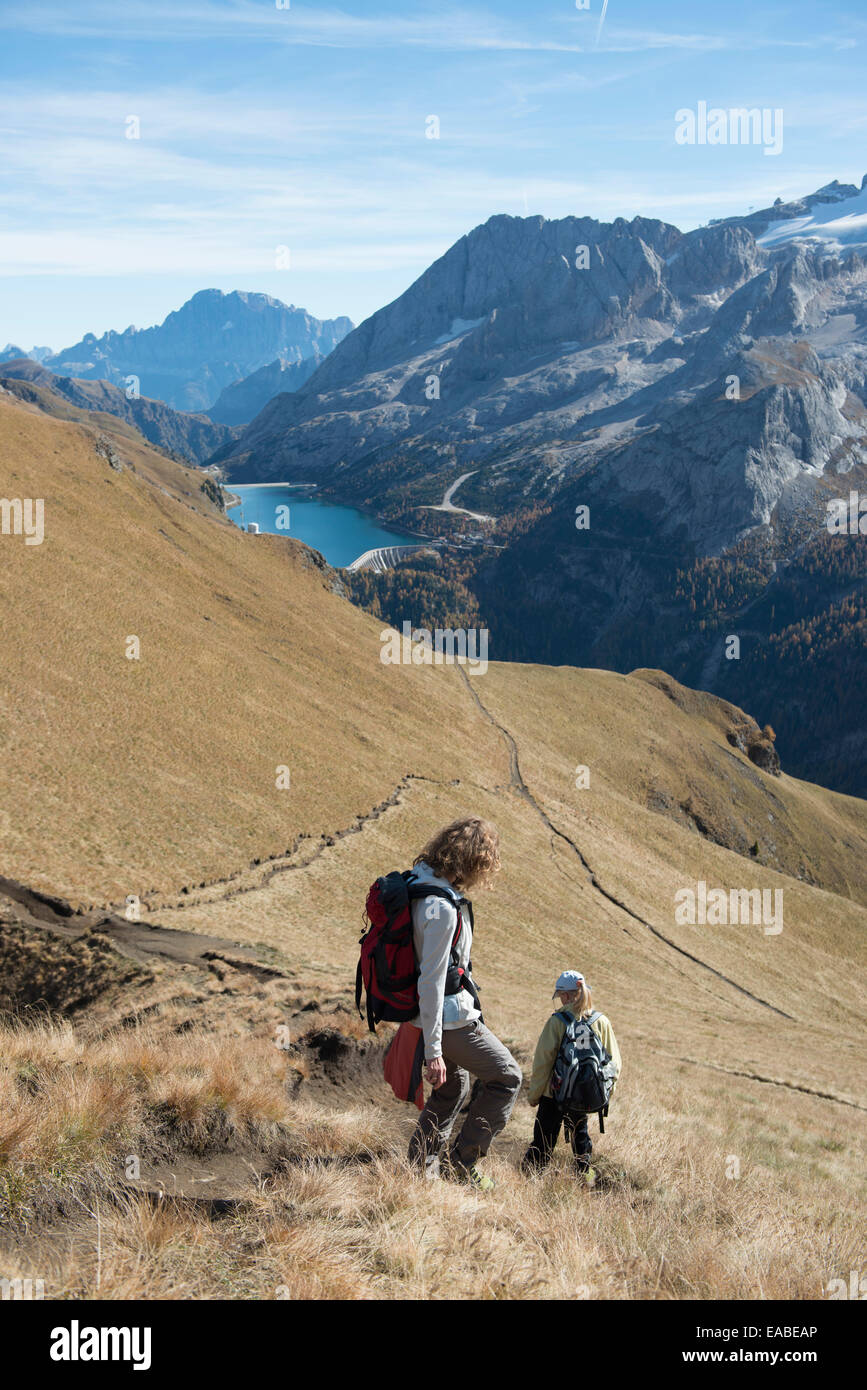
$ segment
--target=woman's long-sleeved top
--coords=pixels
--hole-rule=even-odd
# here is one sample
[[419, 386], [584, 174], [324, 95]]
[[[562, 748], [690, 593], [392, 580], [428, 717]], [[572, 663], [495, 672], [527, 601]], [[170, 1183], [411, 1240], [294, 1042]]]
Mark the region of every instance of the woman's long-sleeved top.
[[411, 907], [415, 953], [420, 972], [418, 980], [419, 1013], [411, 1022], [423, 1030], [426, 1061], [442, 1056], [442, 1030], [465, 1026], [481, 1016], [472, 996], [466, 989], [451, 995], [445, 995], [446, 975], [454, 942], [457, 962], [464, 970], [468, 969], [472, 946], [472, 930], [468, 913], [462, 913], [462, 928], [455, 944], [460, 894], [447, 880], [437, 877], [426, 863], [420, 863], [413, 868], [418, 881], [447, 891], [451, 901], [435, 895], [413, 899]]

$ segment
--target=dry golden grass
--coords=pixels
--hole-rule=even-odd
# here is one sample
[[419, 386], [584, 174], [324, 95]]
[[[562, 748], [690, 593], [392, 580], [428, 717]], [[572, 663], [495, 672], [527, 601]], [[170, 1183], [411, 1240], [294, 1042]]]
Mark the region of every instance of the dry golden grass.
[[0, 1071], [0, 1147], [5, 1165], [15, 1164], [25, 1180], [37, 1185], [43, 1174], [72, 1176], [105, 1159], [118, 1136], [128, 1152], [183, 1148], [193, 1151], [207, 1146], [216, 1129], [228, 1123], [233, 1131], [259, 1136], [262, 1127], [282, 1119], [286, 1063], [269, 1039], [229, 1039], [192, 1031], [171, 1039], [151, 1037], [138, 1030], [123, 1030], [94, 1041], [83, 1040], [68, 1023], [45, 1021], [34, 1025], [11, 1023], [3, 1026]]
[[[776, 1135], [756, 1123], [757, 1094], [724, 1084], [711, 1102], [697, 1103], [688, 1077], [648, 1089], [653, 1073], [645, 1070], [612, 1111], [609, 1132], [596, 1142], [597, 1163], [608, 1184], [593, 1194], [577, 1188], [564, 1151], [543, 1177], [525, 1178], [516, 1167], [531, 1126], [530, 1108], [521, 1103], [487, 1166], [499, 1186], [487, 1197], [447, 1183], [427, 1183], [409, 1170], [403, 1154], [413, 1115], [409, 1108], [356, 1103], [351, 1085], [337, 1090], [332, 1103], [286, 1092], [287, 1059], [261, 1039], [220, 1040], [188, 1035], [168, 1045], [145, 1038], [111, 1038], [83, 1048], [70, 1028], [45, 1024], [36, 1029], [6, 1028], [2, 1034], [2, 1183], [5, 1223], [17, 1239], [0, 1241], [0, 1262], [7, 1277], [42, 1278], [48, 1298], [566, 1298], [821, 1298], [830, 1280], [860, 1266], [858, 1163], [848, 1127], [827, 1107], [819, 1137], [801, 1127], [815, 1101], [788, 1098]], [[267, 1155], [274, 1166], [220, 1217], [182, 1199], [155, 1200], [124, 1187], [120, 1177], [124, 1156], [157, 1138], [164, 1148], [232, 1149], [239, 1157]]]
[[[497, 737], [471, 709], [457, 681], [442, 685], [427, 668], [396, 671], [379, 663], [379, 625], [338, 596], [307, 550], [286, 537], [245, 535], [227, 520], [217, 519], [190, 471], [118, 435], [114, 440], [120, 457], [135, 466], [116, 474], [94, 448], [99, 429], [54, 419], [0, 395], [0, 496], [45, 498], [45, 541], [28, 547], [22, 537], [2, 537], [0, 571], [4, 599], [0, 719], [9, 732], [0, 827], [6, 874], [85, 903], [150, 898], [210, 879], [227, 879], [307, 838], [348, 829], [394, 793], [407, 772], [443, 778], [443, 749], [450, 744], [461, 762], [497, 757]], [[127, 636], [141, 639], [141, 659], [126, 659]], [[277, 769], [290, 769], [291, 789], [277, 789]]]

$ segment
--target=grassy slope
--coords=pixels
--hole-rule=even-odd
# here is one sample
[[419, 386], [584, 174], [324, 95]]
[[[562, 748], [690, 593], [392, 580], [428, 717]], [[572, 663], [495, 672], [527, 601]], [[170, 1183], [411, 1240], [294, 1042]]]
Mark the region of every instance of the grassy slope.
[[[377, 624], [344, 602], [304, 549], [281, 537], [246, 537], [215, 515], [191, 474], [120, 433], [115, 447], [137, 471], [112, 472], [93, 448], [95, 430], [0, 399], [0, 492], [46, 498], [46, 544], [2, 537], [4, 615], [2, 871], [38, 887], [98, 903], [140, 893], [159, 923], [264, 945], [300, 977], [293, 1000], [227, 995], [212, 1013], [213, 979], [192, 994], [165, 978], [161, 1060], [132, 1083], [124, 1052], [86, 1062], [110, 1096], [90, 1105], [82, 1165], [110, 1152], [113, 1116], [128, 1113], [132, 1133], [169, 1089], [250, 1122], [246, 1077], [276, 1054], [262, 1043], [276, 1017], [317, 1018], [303, 1008], [327, 997], [342, 1028], [365, 888], [382, 868], [403, 864], [436, 824], [475, 809], [499, 823], [505, 864], [495, 893], [479, 902], [476, 961], [490, 1020], [526, 1063], [548, 1008], [552, 975], [569, 964], [586, 970], [621, 1039], [627, 1069], [604, 1150], [626, 1169], [625, 1183], [583, 1212], [561, 1169], [535, 1188], [513, 1172], [532, 1117], [522, 1101], [492, 1163], [504, 1180], [488, 1218], [462, 1193], [419, 1191], [391, 1173], [412, 1115], [356, 1076], [287, 1101], [263, 1078], [262, 1120], [281, 1111], [306, 1155], [370, 1148], [382, 1156], [362, 1171], [293, 1167], [255, 1217], [281, 1269], [255, 1278], [236, 1251], [228, 1290], [213, 1271], [228, 1258], [224, 1237], [189, 1216], [142, 1239], [155, 1289], [273, 1296], [273, 1279], [332, 1293], [507, 1293], [690, 1296], [812, 1295], [854, 1262], [864, 1042], [855, 983], [867, 914], [867, 815], [862, 803], [786, 778], [768, 778], [726, 743], [724, 706], [646, 675], [496, 665], [469, 685], [459, 671], [382, 667]], [[711, 886], [784, 888], [784, 932], [766, 937], [759, 927], [677, 927], [673, 893], [703, 877]], [[45, 1164], [64, 1122], [63, 1069], [51, 1071], [52, 1045], [34, 1037], [15, 1047], [58, 1096], [53, 1130], [23, 1143], [31, 1165]], [[185, 1057], [169, 1026], [189, 1023], [227, 1034], [234, 1084]], [[86, 1229], [74, 1231], [55, 1277], [73, 1292], [93, 1287]], [[116, 1295], [129, 1290], [135, 1264], [129, 1231], [118, 1233]], [[185, 1285], [173, 1256], [177, 1243], [202, 1255]], [[474, 1248], [455, 1232], [468, 1201], [476, 1215]], [[551, 1207], [563, 1216], [569, 1252], [552, 1246]], [[315, 1221], [335, 1211], [338, 1260]], [[142, 661], [124, 659], [126, 634], [141, 636]], [[299, 1229], [284, 1215], [289, 1202], [316, 1219]], [[274, 788], [276, 765], [291, 767], [291, 791]], [[590, 766], [591, 788], [575, 790], [576, 765]], [[742, 1179], [725, 1180], [728, 1155], [740, 1158]], [[302, 1276], [296, 1257], [307, 1239], [311, 1274]], [[720, 844], [697, 833], [694, 812]], [[759, 842], [758, 857], [732, 850]]]
[[[3, 720], [14, 742], [4, 767], [8, 786], [3, 833], [8, 874], [83, 899], [121, 898], [231, 874], [251, 860], [284, 851], [297, 837], [346, 828], [392, 792], [404, 773], [444, 778], [451, 758], [464, 765], [494, 755], [496, 739], [453, 682], [447, 687], [430, 671], [395, 672], [379, 663], [379, 628], [335, 594], [308, 552], [279, 537], [248, 537], [214, 515], [193, 473], [104, 429], [137, 471], [113, 472], [92, 447], [96, 432], [84, 425], [59, 423], [15, 404], [0, 402], [4, 496], [45, 497], [47, 535], [42, 546], [25, 547], [22, 538], [6, 537], [0, 556], [7, 615], [16, 615], [4, 648]], [[141, 641], [141, 660], [126, 659], [126, 637], [135, 634]], [[276, 789], [280, 765], [290, 768], [291, 791]]]

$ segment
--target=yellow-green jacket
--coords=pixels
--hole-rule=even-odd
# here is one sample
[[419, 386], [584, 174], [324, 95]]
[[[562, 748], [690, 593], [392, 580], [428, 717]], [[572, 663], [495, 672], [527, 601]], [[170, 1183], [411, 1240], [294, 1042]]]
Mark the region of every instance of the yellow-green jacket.
[[[548, 1020], [540, 1036], [535, 1052], [533, 1069], [529, 1085], [529, 1104], [536, 1105], [542, 1096], [551, 1096], [551, 1073], [566, 1030], [566, 1022], [555, 1013]], [[621, 1069], [621, 1054], [609, 1020], [605, 1015], [600, 1014], [592, 1021], [591, 1026], [612, 1058], [618, 1077]], [[572, 1008], [566, 1006], [563, 1011], [578, 1017]]]

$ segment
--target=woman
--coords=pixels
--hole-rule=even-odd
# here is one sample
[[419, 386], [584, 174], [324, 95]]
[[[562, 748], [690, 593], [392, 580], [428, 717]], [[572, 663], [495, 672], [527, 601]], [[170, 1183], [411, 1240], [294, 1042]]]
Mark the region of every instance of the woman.
[[[487, 1191], [494, 1187], [491, 1177], [481, 1174], [477, 1165], [511, 1114], [523, 1078], [520, 1068], [508, 1050], [484, 1024], [471, 974], [473, 924], [472, 907], [464, 895], [475, 887], [490, 888], [500, 866], [498, 833], [492, 824], [475, 816], [453, 821], [434, 836], [413, 863], [417, 881], [447, 891], [447, 897], [434, 895], [415, 899], [412, 904], [413, 934], [418, 966], [419, 1015], [412, 1022], [423, 1030], [425, 1049], [425, 1078], [433, 1088], [410, 1142], [409, 1159], [430, 1177], [445, 1176]], [[467, 1114], [446, 1158], [445, 1150], [470, 1088], [469, 1073], [478, 1079]]]

